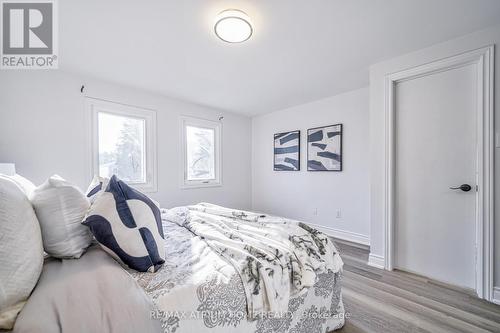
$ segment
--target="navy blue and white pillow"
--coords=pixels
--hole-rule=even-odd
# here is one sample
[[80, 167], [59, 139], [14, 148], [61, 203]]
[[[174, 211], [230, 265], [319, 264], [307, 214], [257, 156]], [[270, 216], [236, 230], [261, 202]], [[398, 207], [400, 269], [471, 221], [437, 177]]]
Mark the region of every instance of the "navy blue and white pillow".
[[91, 182], [86, 192], [86, 195], [92, 203], [95, 199], [97, 194], [101, 191], [106, 188], [109, 182], [109, 178], [101, 177], [97, 175], [96, 175]]
[[143, 272], [156, 272], [165, 261], [164, 238], [160, 210], [151, 199], [126, 184], [115, 176], [112, 176], [105, 190], [100, 193], [92, 204], [83, 224], [88, 226], [96, 239], [105, 251], [131, 268]]

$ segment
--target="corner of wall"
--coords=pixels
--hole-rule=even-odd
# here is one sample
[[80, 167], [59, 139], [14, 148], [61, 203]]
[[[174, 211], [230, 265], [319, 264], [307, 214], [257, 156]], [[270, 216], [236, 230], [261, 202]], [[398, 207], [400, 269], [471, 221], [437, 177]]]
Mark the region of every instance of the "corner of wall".
[[249, 200], [250, 210], [254, 211], [255, 207], [254, 202], [254, 184], [255, 174], [254, 176], [255, 169], [254, 165], [255, 163], [254, 142], [254, 126], [255, 116], [254, 116], [250, 118], [250, 188], [249, 186], [250, 195]]

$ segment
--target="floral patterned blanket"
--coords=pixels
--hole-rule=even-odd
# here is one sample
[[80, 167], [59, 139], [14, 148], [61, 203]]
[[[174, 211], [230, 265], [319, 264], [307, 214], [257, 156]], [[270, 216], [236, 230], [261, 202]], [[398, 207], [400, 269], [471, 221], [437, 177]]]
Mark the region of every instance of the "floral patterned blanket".
[[319, 275], [327, 273], [337, 273], [341, 271], [343, 263], [332, 241], [327, 236], [303, 223], [287, 219], [250, 212], [230, 209], [206, 203], [201, 203], [196, 205], [178, 208], [166, 211], [163, 217], [184, 227], [203, 239], [210, 247], [234, 267], [242, 280], [246, 297], [248, 316], [254, 318], [266, 313], [283, 313], [287, 311], [290, 299], [304, 293], [317, 282]]

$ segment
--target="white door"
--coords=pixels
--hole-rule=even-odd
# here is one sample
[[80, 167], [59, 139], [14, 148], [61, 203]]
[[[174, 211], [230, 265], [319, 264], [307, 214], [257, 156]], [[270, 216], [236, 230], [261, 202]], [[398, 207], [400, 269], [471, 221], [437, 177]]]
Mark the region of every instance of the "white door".
[[[469, 65], [397, 83], [395, 88], [396, 140], [395, 217], [395, 268], [415, 273], [441, 281], [464, 287], [475, 289], [475, 232], [477, 139], [476, 134], [476, 114], [477, 102], [476, 65]], [[449, 189], [466, 183], [473, 188], [468, 192], [458, 189]]]

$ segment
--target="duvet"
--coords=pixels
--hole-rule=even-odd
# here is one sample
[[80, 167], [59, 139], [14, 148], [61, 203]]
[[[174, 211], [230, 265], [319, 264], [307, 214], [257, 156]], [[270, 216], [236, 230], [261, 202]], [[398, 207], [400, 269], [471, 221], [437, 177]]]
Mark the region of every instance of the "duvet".
[[342, 262], [334, 245], [326, 236], [298, 222], [249, 212], [238, 211], [207, 204], [162, 211], [166, 257], [165, 265], [157, 273], [142, 273], [123, 268], [97, 247], [92, 248], [79, 260], [52, 260], [45, 265], [40, 281], [17, 320], [14, 332], [210, 332], [289, 332], [320, 333], [332, 331], [344, 325], [344, 312], [341, 293]]

